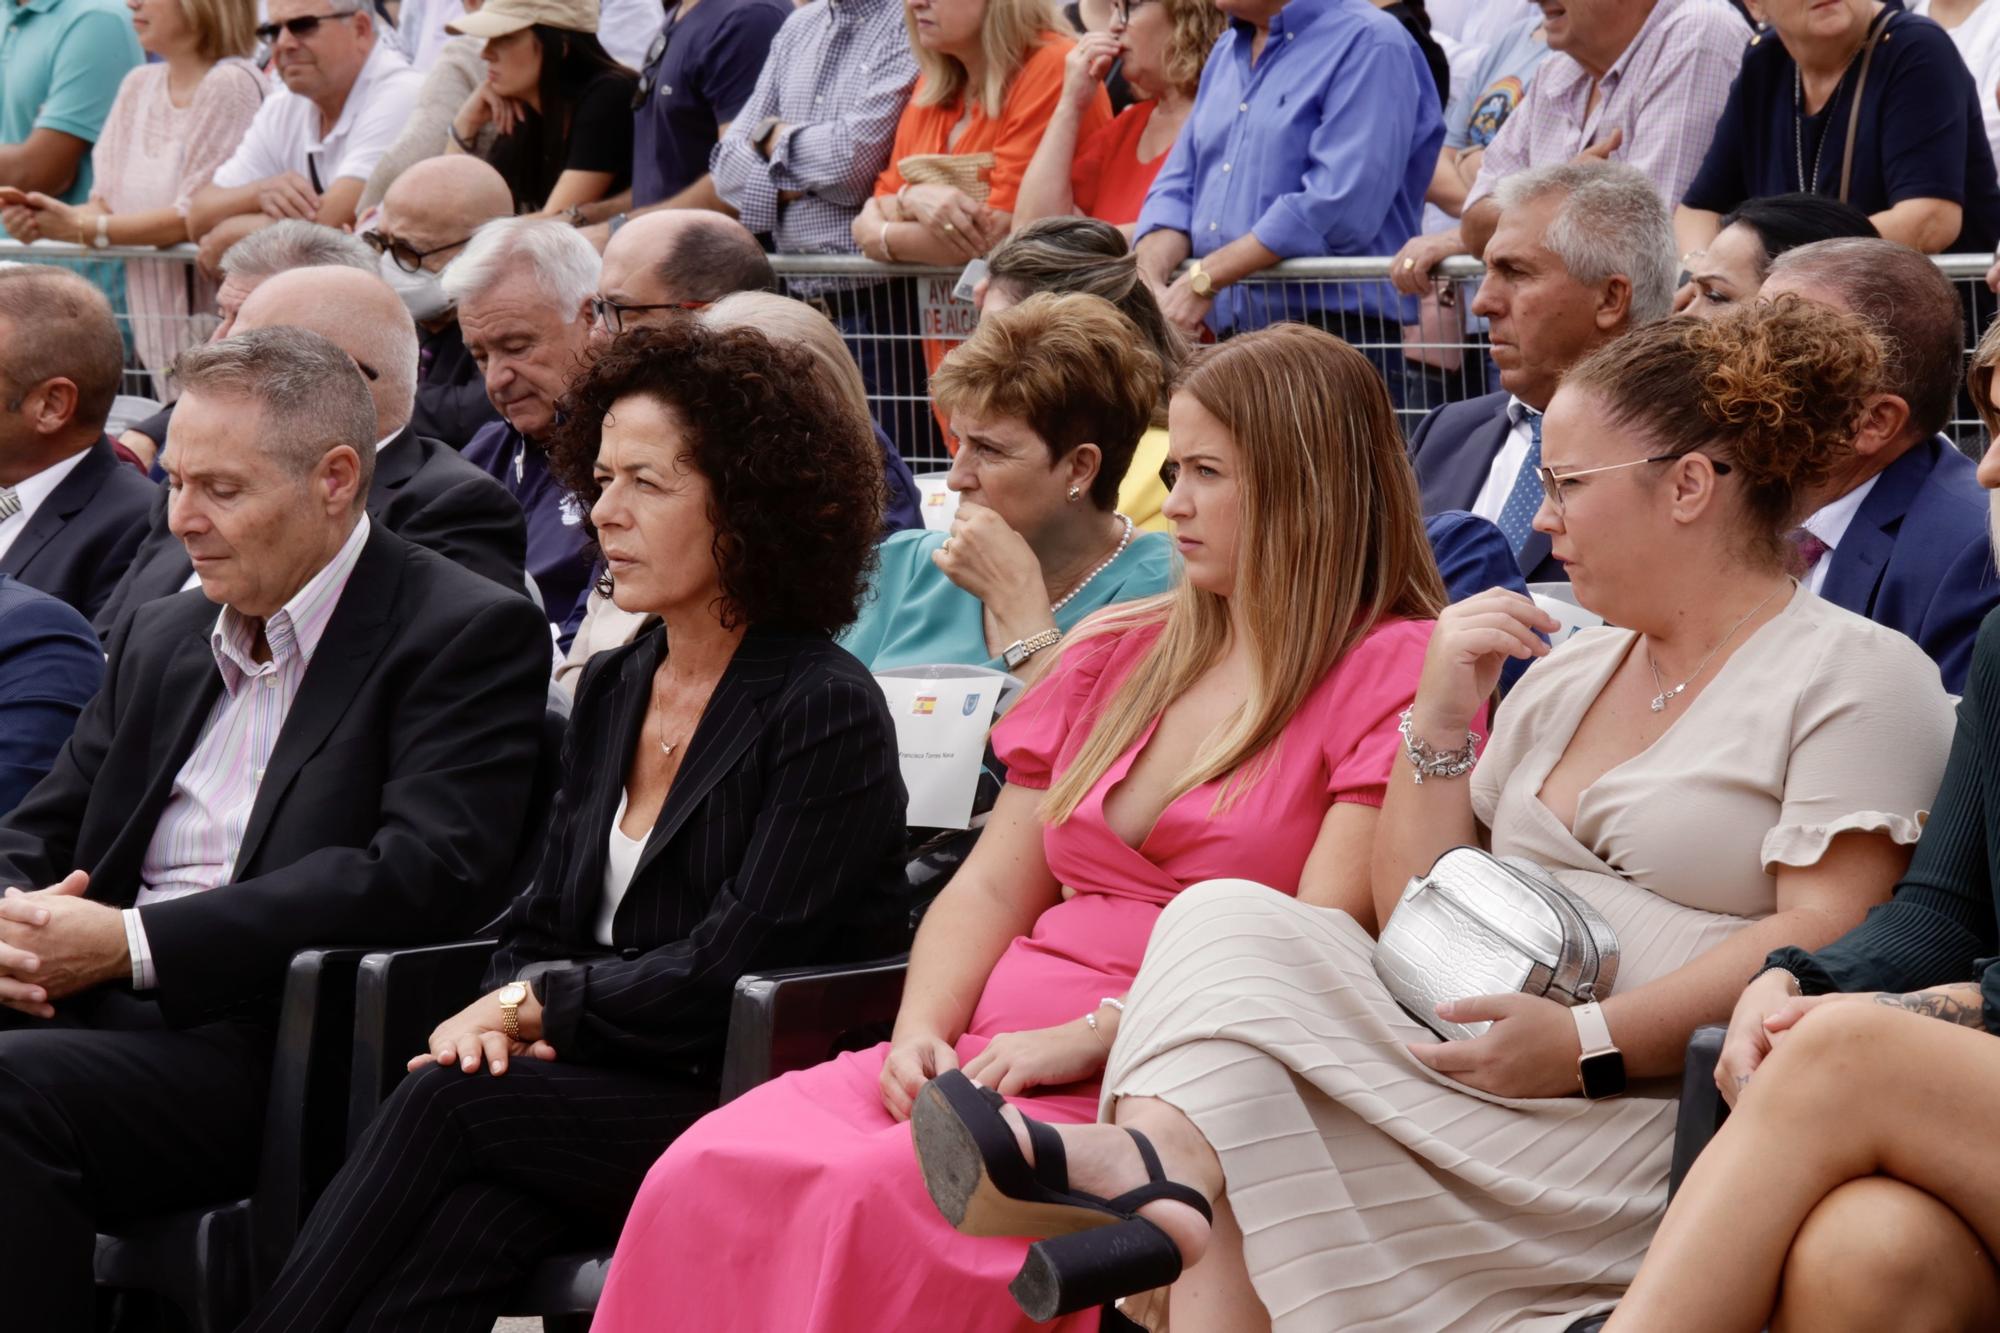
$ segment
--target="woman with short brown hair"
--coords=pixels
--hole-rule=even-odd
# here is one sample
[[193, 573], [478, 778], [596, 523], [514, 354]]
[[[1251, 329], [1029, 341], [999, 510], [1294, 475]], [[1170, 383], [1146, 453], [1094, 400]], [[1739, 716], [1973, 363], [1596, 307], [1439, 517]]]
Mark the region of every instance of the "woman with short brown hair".
[[[1052, 1120], [1089, 1119], [1118, 1011], [1162, 906], [1194, 881], [1247, 872], [1315, 903], [1366, 911], [1368, 854], [1400, 709], [1406, 705], [1443, 591], [1425, 540], [1415, 485], [1381, 383], [1360, 354], [1318, 331], [1288, 326], [1248, 335], [1202, 355], [1171, 402], [1175, 485], [1167, 503], [1183, 550], [1185, 579], [1169, 593], [1109, 610], [1093, 620], [993, 733], [1009, 779], [974, 851], [924, 916], [891, 1042], [767, 1084], [699, 1123], [657, 1164], [626, 1226], [595, 1327], [602, 1333], [656, 1329], [666, 1308], [679, 1326], [830, 1333], [935, 1328], [971, 1333], [1027, 1327], [1001, 1288], [1019, 1248], [952, 1235], [923, 1197], [905, 1124], [914, 1094], [929, 1074], [959, 1066]], [[1068, 1333], [1097, 1327], [1094, 1310], [1058, 1325]]]

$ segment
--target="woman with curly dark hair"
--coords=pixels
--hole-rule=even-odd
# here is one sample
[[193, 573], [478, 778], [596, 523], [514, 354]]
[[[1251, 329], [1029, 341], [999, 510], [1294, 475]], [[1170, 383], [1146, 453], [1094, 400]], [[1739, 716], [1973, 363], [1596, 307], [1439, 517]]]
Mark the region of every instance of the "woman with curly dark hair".
[[508, 1288], [539, 1253], [613, 1239], [647, 1169], [682, 1128], [714, 1105], [730, 995], [741, 974], [882, 951], [866, 925], [899, 873], [905, 808], [892, 721], [868, 672], [830, 637], [854, 616], [880, 525], [881, 458], [871, 434], [843, 408], [805, 354], [747, 329], [715, 330], [687, 321], [616, 340], [578, 383], [551, 453], [552, 468], [586, 506], [620, 607], [657, 614], [664, 624], [591, 661], [578, 687], [538, 874], [505, 918], [484, 995], [440, 1024], [313, 1213], [278, 1281], [243, 1327], [286, 1330], [492, 1325]]

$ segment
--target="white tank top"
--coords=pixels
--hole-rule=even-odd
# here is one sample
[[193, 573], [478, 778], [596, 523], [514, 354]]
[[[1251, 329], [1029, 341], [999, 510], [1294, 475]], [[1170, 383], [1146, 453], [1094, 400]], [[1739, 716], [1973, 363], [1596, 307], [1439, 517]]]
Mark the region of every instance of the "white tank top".
[[610, 826], [602, 897], [596, 921], [595, 938], [599, 944], [609, 947], [613, 944], [613, 924], [616, 912], [629, 888], [645, 846], [645, 839], [633, 840], [622, 833], [621, 823], [628, 806], [629, 793], [622, 791], [620, 802]]

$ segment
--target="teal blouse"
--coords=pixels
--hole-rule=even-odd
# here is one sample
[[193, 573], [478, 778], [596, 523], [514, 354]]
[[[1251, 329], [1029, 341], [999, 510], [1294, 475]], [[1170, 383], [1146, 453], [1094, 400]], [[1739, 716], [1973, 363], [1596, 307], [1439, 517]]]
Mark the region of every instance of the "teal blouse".
[[[856, 621], [838, 641], [873, 671], [932, 664], [977, 664], [1004, 670], [1003, 661], [987, 653], [982, 602], [947, 579], [930, 558], [949, 534], [933, 531], [907, 531], [894, 534], [880, 544], [880, 564]], [[1066, 634], [1089, 613], [1114, 603], [1138, 599], [1167, 591], [1175, 575], [1173, 543], [1161, 533], [1136, 531], [1128, 547], [1055, 615], [1056, 626]]]

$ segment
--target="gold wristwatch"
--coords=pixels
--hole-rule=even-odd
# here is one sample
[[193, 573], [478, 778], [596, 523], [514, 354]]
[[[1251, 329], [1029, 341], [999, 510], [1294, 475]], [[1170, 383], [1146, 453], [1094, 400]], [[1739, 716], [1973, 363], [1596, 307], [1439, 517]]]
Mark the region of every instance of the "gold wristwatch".
[[1200, 260], [1196, 259], [1191, 263], [1188, 274], [1190, 289], [1198, 296], [1205, 298], [1212, 296], [1214, 291], [1214, 284], [1211, 277], [1204, 269]]
[[519, 1006], [531, 995], [526, 981], [516, 980], [502, 987], [497, 996], [502, 1012], [502, 1031], [510, 1041], [520, 1041], [519, 1018]]

